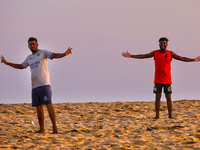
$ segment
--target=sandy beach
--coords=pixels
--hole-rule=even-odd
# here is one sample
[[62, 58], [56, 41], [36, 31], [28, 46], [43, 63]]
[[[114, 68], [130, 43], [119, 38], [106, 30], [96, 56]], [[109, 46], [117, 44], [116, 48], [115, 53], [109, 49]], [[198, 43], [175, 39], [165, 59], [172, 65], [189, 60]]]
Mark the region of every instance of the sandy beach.
[[98, 103], [94, 102], [88, 103], [59, 103], [53, 104], [55, 109], [58, 130], [59, 134], [52, 134], [52, 126], [45, 106], [44, 108], [45, 118], [45, 123], [46, 133], [39, 134], [35, 133], [39, 128], [36, 113], [36, 108], [32, 108], [30, 104], [0, 104], [0, 149], [45, 149], [94, 150], [110, 150], [115, 149], [120, 150], [139, 149], [137, 150], [146, 149], [156, 150], [163, 149], [183, 150], [186, 149], [200, 149], [200, 100], [181, 100], [177, 101], [173, 101], [173, 115], [174, 119], [169, 119], [167, 113], [167, 106], [165, 101], [161, 101], [160, 114], [160, 119], [154, 120], [155, 114], [154, 101], [150, 102], [118, 102]]

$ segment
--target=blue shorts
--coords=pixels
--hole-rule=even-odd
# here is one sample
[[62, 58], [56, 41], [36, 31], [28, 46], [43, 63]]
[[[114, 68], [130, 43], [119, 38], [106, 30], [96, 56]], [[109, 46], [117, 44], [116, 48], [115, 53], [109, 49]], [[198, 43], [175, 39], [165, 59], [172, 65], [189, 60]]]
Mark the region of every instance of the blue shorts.
[[42, 104], [46, 105], [52, 103], [51, 99], [52, 95], [51, 85], [50, 87], [50, 85], [47, 85], [43, 86], [37, 87], [33, 89], [32, 90], [32, 107], [40, 106]]

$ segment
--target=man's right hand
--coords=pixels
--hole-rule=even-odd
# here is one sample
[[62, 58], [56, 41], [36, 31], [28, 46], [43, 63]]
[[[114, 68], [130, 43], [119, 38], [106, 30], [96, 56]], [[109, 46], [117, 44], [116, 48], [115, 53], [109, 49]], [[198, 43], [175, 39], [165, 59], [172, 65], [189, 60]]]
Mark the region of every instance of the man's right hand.
[[124, 52], [123, 51], [122, 56], [129, 58], [131, 57], [131, 54], [127, 51], [128, 52]]
[[7, 64], [7, 62], [3, 56], [1, 55], [0, 59], [1, 57], [1, 63]]

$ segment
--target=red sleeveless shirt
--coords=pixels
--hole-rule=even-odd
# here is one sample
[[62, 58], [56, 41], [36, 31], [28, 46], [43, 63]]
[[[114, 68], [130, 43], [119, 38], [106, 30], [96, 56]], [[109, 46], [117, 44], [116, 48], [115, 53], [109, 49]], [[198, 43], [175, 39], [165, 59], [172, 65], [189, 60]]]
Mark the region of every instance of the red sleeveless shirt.
[[154, 53], [155, 69], [155, 74], [154, 83], [165, 84], [172, 84], [171, 73], [171, 69], [172, 51], [166, 50], [166, 52], [162, 53], [161, 54], [160, 50], [155, 50]]

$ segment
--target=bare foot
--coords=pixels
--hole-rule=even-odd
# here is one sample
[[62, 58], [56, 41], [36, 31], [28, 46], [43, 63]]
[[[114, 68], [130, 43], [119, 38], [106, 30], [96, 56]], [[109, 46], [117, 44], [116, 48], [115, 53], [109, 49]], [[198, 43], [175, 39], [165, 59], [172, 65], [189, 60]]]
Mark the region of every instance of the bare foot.
[[152, 119], [159, 119], [159, 117], [155, 117]]
[[58, 133], [56, 124], [54, 127], [53, 125], [53, 134], [57, 134]]
[[55, 132], [54, 130], [52, 134], [58, 134], [58, 131], [56, 129]]
[[45, 133], [45, 130], [40, 130], [35, 133]]

